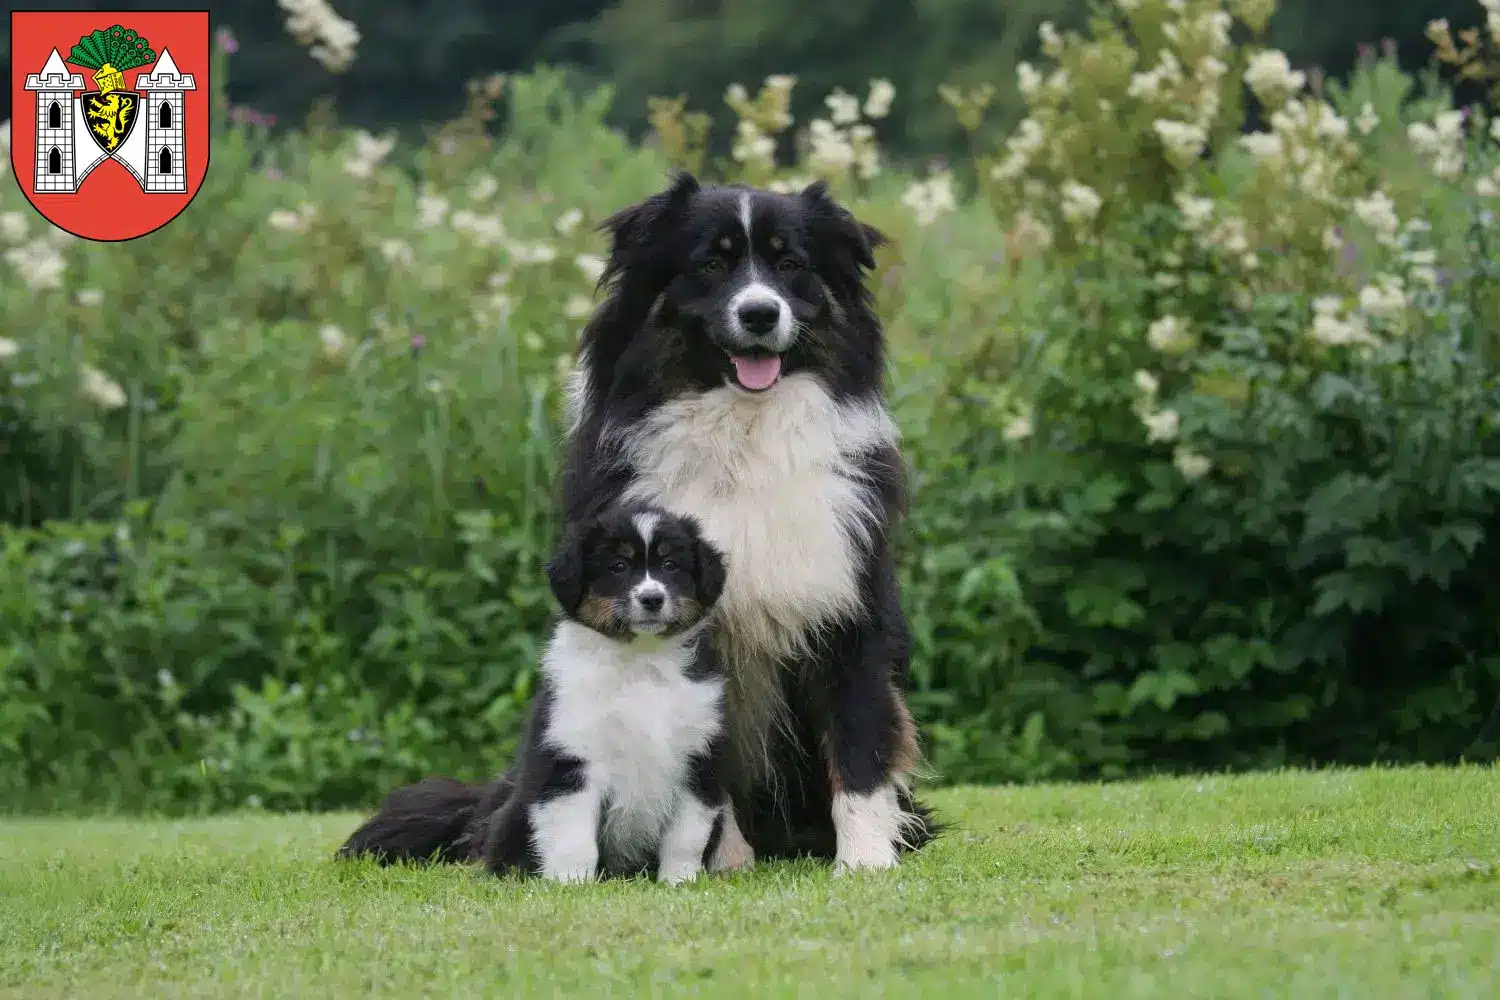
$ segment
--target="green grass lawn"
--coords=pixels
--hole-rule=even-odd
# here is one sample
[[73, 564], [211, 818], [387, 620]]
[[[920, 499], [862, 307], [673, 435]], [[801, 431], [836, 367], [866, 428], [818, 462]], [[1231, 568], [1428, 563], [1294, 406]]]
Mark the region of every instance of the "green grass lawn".
[[329, 859], [359, 816], [239, 816], [200, 821], [20, 820], [0, 822], [0, 995], [23, 997], [205, 996], [228, 997], [615, 995], [1041, 997], [1469, 997], [1500, 996], [1500, 769], [1358, 771], [934, 792], [930, 797], [953, 827], [948, 836], [892, 872], [834, 878], [823, 864], [787, 862], [675, 889], [643, 881], [568, 887], [493, 878], [462, 868], [384, 870]]

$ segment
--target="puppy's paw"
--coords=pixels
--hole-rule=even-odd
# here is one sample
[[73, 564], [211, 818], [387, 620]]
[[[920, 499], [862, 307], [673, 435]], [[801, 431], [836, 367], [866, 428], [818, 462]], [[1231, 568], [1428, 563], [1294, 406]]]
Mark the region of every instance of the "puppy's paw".
[[692, 864], [684, 865], [663, 865], [658, 872], [658, 881], [670, 885], [678, 885], [694, 881], [703, 873], [702, 865]]

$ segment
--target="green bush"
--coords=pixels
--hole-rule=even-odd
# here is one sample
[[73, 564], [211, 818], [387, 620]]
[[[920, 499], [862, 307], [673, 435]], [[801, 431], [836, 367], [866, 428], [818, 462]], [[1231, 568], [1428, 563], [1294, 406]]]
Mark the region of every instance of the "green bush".
[[[829, 116], [796, 135], [796, 162], [776, 159], [794, 79], [770, 78], [757, 94], [733, 87], [734, 156], [706, 162], [708, 115], [658, 103], [652, 142], [638, 148], [604, 126], [610, 92], [577, 100], [554, 73], [475, 83], [469, 109], [418, 148], [339, 128], [324, 114], [282, 140], [220, 106], [209, 181], [183, 217], [130, 248], [82, 243], [38, 223], [14, 188], [0, 190], [0, 458], [0, 800], [15, 808], [288, 808], [364, 805], [393, 784], [437, 771], [478, 778], [501, 764], [515, 741], [551, 606], [540, 568], [551, 545], [561, 383], [601, 265], [600, 220], [662, 186], [669, 164], [786, 190], [823, 176], [860, 216], [894, 236], [875, 281], [894, 350], [891, 395], [912, 471], [914, 510], [901, 546], [904, 596], [916, 637], [912, 702], [940, 780], [1036, 779], [1284, 762], [1493, 757], [1500, 745], [1500, 429], [1500, 270], [1496, 264], [1500, 129], [1480, 111], [1459, 117], [1435, 75], [1420, 86], [1386, 58], [1365, 63], [1345, 87], [1312, 94], [1274, 55], [1234, 43], [1218, 0], [1142, 0], [1099, 9], [1084, 36], [1042, 31], [1047, 67], [1023, 67], [1016, 84], [1031, 114], [999, 151], [920, 176], [881, 157], [889, 88], [829, 97]], [[986, 93], [949, 89], [943, 96], [981, 150]], [[1461, 51], [1435, 31], [1439, 56], [1472, 78], [1490, 50]], [[1229, 6], [1252, 38], [1271, 4], [1242, 0]], [[1248, 101], [1260, 101], [1267, 132], [1240, 139]], [[503, 104], [503, 139], [485, 126]]]

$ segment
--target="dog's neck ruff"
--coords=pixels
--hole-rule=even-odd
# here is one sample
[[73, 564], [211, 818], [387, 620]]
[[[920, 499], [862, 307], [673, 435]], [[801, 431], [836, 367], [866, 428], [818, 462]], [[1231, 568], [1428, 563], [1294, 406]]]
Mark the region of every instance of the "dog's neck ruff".
[[770, 731], [779, 721], [781, 698], [777, 669], [791, 658], [805, 653], [818, 628], [861, 613], [861, 557], [882, 525], [882, 508], [863, 472], [863, 460], [876, 450], [895, 446], [898, 430], [878, 394], [837, 401], [814, 375], [793, 372], [765, 393], [751, 394], [730, 386], [680, 396], [655, 408], [642, 421], [619, 430], [620, 443], [635, 476], [624, 497], [697, 518], [706, 537], [726, 553], [727, 581], [714, 615], [721, 652], [737, 705], [730, 751], [754, 772], [763, 771]]

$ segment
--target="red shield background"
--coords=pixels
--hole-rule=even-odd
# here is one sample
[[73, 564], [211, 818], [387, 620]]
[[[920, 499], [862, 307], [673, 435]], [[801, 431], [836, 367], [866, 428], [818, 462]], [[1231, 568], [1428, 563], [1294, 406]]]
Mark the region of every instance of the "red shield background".
[[[207, 10], [166, 12], [120, 11], [55, 12], [13, 11], [11, 15], [11, 160], [14, 176], [34, 208], [60, 228], [82, 238], [104, 242], [134, 239], [160, 228], [181, 213], [199, 192], [210, 158], [210, 19]], [[146, 193], [124, 165], [110, 158], [96, 167], [73, 194], [38, 194], [34, 191], [36, 94], [25, 89], [26, 75], [40, 72], [54, 47], [65, 61], [81, 36], [117, 24], [136, 30], [158, 54], [167, 49], [181, 72], [193, 74], [196, 89], [183, 93], [187, 192], [183, 193]], [[90, 69], [67, 63], [68, 69], [83, 76], [85, 85], [74, 93], [97, 90]], [[124, 90], [136, 90], [136, 78], [152, 71], [149, 65], [126, 71]]]

